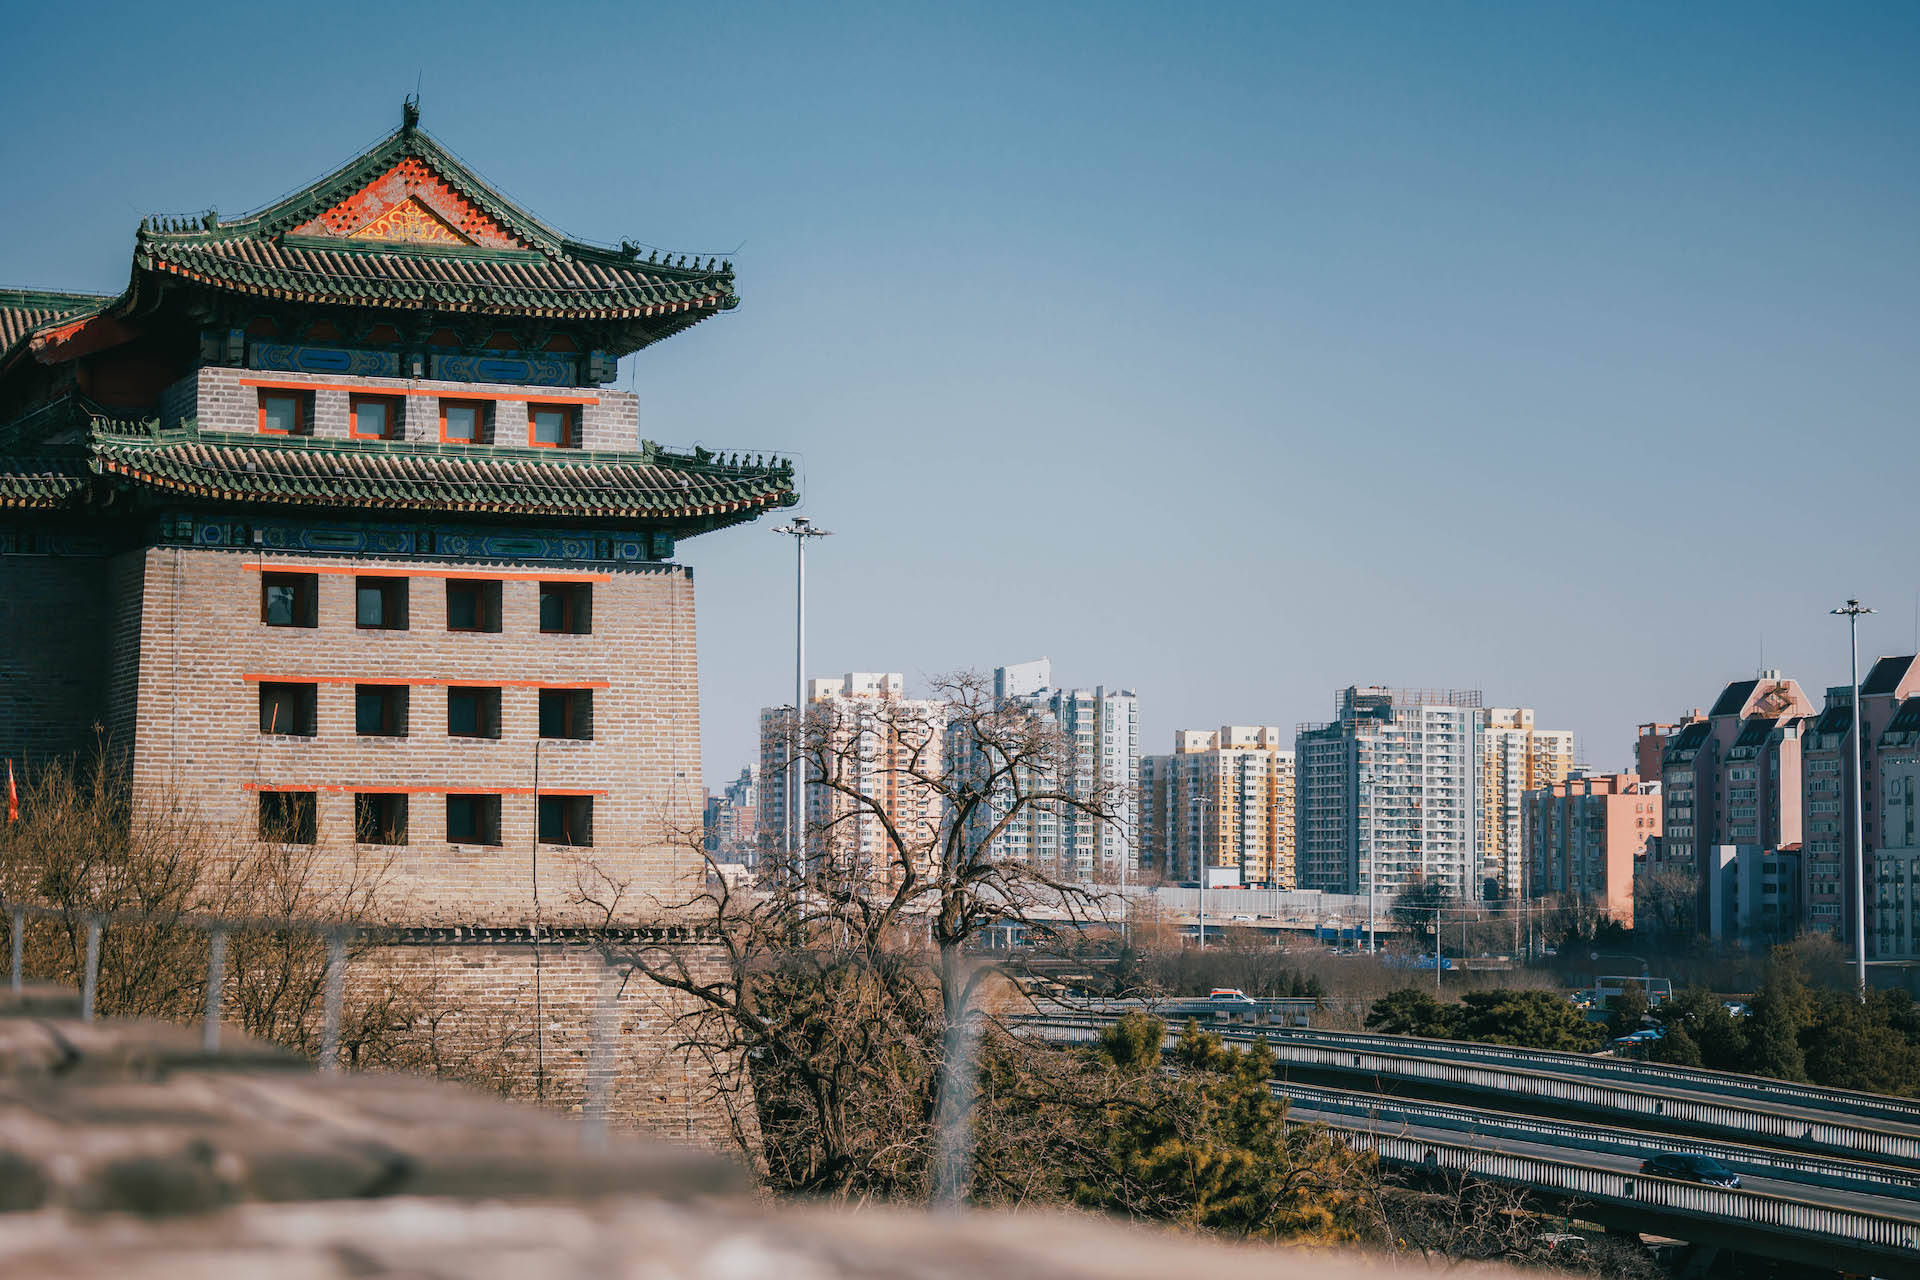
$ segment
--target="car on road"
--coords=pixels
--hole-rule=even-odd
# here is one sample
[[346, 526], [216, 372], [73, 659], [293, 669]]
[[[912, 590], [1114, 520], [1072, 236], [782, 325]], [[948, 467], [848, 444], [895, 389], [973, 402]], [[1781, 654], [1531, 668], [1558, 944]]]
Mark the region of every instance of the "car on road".
[[1740, 1176], [1713, 1157], [1692, 1153], [1661, 1153], [1644, 1160], [1641, 1166], [1641, 1173], [1679, 1180], [1729, 1188], [1739, 1188], [1741, 1184]]
[[1245, 994], [1243, 990], [1235, 988], [1213, 988], [1207, 998], [1209, 1003], [1232, 1005], [1252, 1005], [1257, 1003]]

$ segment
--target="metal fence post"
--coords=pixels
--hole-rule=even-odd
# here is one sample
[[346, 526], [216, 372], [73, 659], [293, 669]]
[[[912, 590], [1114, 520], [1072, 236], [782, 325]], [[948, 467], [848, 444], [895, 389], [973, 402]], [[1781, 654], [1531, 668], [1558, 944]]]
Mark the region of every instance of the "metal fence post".
[[23, 989], [23, 968], [25, 911], [17, 907], [11, 912], [11, 975], [10, 980], [12, 992], [17, 995], [21, 994]]
[[87, 921], [83, 980], [80, 1015], [83, 1022], [92, 1022], [94, 1018], [102, 925], [99, 917], [90, 917]]
[[344, 933], [337, 928], [327, 933], [327, 953], [325, 973], [324, 1017], [320, 1069], [325, 1072], [338, 1072], [342, 1069], [339, 1058], [341, 1009], [346, 959]]
[[206, 1005], [206, 1020], [204, 1030], [204, 1049], [210, 1055], [218, 1052], [226, 949], [226, 934], [223, 928], [216, 926], [210, 929]]

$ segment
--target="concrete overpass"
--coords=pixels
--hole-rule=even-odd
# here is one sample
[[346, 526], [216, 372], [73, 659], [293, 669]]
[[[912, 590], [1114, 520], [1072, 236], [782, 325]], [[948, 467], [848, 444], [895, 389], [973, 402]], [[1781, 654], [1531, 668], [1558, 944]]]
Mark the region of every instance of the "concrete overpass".
[[[1654, 1232], [1697, 1244], [1882, 1276], [1920, 1276], [1920, 1124], [1908, 1123], [1905, 1100], [1784, 1084], [1785, 1099], [1770, 1099], [1772, 1082], [1750, 1077], [1458, 1042], [1254, 1025], [1238, 1020], [1213, 1028], [1231, 1041], [1267, 1040], [1281, 1065], [1273, 1089], [1290, 1100], [1294, 1115], [1341, 1129], [1390, 1165], [1522, 1186], [1538, 1197], [1579, 1208], [1580, 1217], [1628, 1230]], [[1709, 1153], [1739, 1171], [1746, 1186], [1731, 1190], [1640, 1175], [1640, 1160], [1668, 1149]], [[1054, 1040], [1090, 1040], [1121, 1011], [1040, 1014], [1015, 1023]]]

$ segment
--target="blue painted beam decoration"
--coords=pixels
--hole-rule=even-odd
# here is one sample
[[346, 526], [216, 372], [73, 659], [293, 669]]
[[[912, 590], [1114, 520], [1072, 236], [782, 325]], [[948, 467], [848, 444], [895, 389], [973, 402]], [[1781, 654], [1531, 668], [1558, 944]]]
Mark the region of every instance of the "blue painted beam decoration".
[[293, 372], [342, 374], [355, 376], [400, 377], [400, 358], [399, 353], [302, 345], [255, 342], [251, 347], [249, 364], [256, 369]]
[[542, 353], [534, 354], [502, 352], [483, 355], [434, 355], [431, 360], [431, 377], [438, 380], [522, 385], [563, 386], [578, 385], [578, 362], [574, 357]]
[[472, 526], [446, 525], [430, 527], [381, 523], [312, 521], [295, 523], [276, 519], [248, 521], [181, 512], [161, 519], [158, 538], [163, 542], [204, 547], [434, 557], [468, 560], [548, 562], [583, 561], [642, 563], [666, 561], [674, 554], [675, 539], [662, 531], [620, 534], [543, 529], [507, 531]]

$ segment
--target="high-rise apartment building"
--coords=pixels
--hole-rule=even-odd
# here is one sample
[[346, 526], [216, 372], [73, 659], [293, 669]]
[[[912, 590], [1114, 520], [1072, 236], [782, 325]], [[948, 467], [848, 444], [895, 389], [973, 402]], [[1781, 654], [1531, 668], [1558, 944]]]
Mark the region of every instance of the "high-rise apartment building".
[[[1861, 834], [1871, 876], [1877, 872], [1873, 851], [1886, 845], [1883, 809], [1894, 803], [1884, 780], [1883, 753], [1903, 754], [1903, 735], [1888, 732], [1906, 700], [1920, 693], [1920, 661], [1910, 655], [1879, 658], [1861, 679], [1861, 775], [1854, 779], [1852, 759], [1852, 686], [1828, 687], [1822, 711], [1810, 720], [1803, 739], [1805, 827], [1801, 863], [1805, 926], [1850, 941], [1853, 935], [1854, 829], [1865, 813]], [[1869, 910], [1869, 954], [1876, 946], [1874, 911]], [[1874, 886], [1869, 884], [1869, 905], [1873, 904]]]
[[1635, 862], [1661, 833], [1660, 783], [1629, 774], [1575, 775], [1527, 792], [1523, 804], [1524, 888], [1525, 897], [1576, 900], [1598, 907], [1624, 926], [1633, 927]]
[[1462, 900], [1478, 896], [1482, 843], [1479, 833], [1484, 802], [1481, 786], [1485, 716], [1480, 691], [1351, 687], [1338, 693], [1334, 722], [1300, 725], [1296, 738], [1296, 867], [1300, 888], [1391, 896], [1421, 881], [1442, 884]]
[[751, 861], [755, 851], [758, 826], [758, 792], [753, 767], [747, 767], [717, 795], [709, 794], [707, 801], [706, 846], [709, 852], [727, 861]]
[[1877, 841], [1869, 848], [1872, 902], [1868, 920], [1873, 955], [1882, 960], [1920, 961], [1920, 696], [1905, 697], [1877, 739], [1877, 778], [1881, 800], [1875, 816]]
[[761, 709], [759, 714], [758, 761], [757, 775], [759, 782], [754, 834], [757, 864], [764, 866], [773, 864], [792, 865], [793, 836], [791, 825], [794, 778], [791, 736], [794, 710], [789, 704]]
[[1296, 888], [1294, 849], [1294, 751], [1285, 749], [1279, 728], [1268, 726], [1224, 726], [1216, 731], [1182, 730], [1175, 734], [1175, 752], [1142, 760], [1143, 859], [1170, 879], [1198, 881], [1205, 866], [1210, 884], [1221, 879], [1285, 889]]
[[1062, 877], [1077, 880], [1114, 879], [1138, 869], [1140, 765], [1137, 694], [1131, 689], [1055, 687], [1050, 659], [997, 667], [993, 684], [997, 703], [1023, 705], [1058, 729], [1065, 739], [1067, 755], [1058, 778], [1030, 779], [1029, 784], [1045, 784], [1100, 807], [1107, 816], [1099, 817], [1069, 805], [1037, 804], [1022, 808], [994, 840], [992, 856], [1022, 859]]
[[1573, 772], [1574, 748], [1572, 731], [1535, 728], [1532, 708], [1491, 708], [1486, 711], [1481, 774], [1483, 819], [1481, 829], [1480, 897], [1517, 896], [1522, 880], [1522, 796], [1566, 779]]
[[[902, 674], [855, 672], [836, 677], [809, 679], [806, 729], [809, 757], [800, 763], [805, 769], [804, 839], [809, 866], [828, 865], [846, 874], [884, 884], [897, 878], [900, 854], [886, 831], [890, 823], [914, 858], [932, 857], [944, 814], [941, 794], [918, 775], [938, 776], [944, 769], [947, 710], [941, 701], [905, 698]], [[777, 780], [789, 777], [791, 707], [762, 709], [760, 836], [762, 845], [778, 852], [788, 849], [789, 789]], [[827, 772], [824, 776], [811, 752], [817, 734]]]
[[1685, 720], [1666, 739], [1660, 767], [1664, 810], [1663, 865], [1695, 876], [1698, 919], [1705, 925], [1714, 909], [1714, 884], [1725, 862], [1722, 847], [1776, 848], [1801, 842], [1801, 733], [1813, 707], [1796, 682], [1770, 670], [1726, 686], [1705, 717]]

